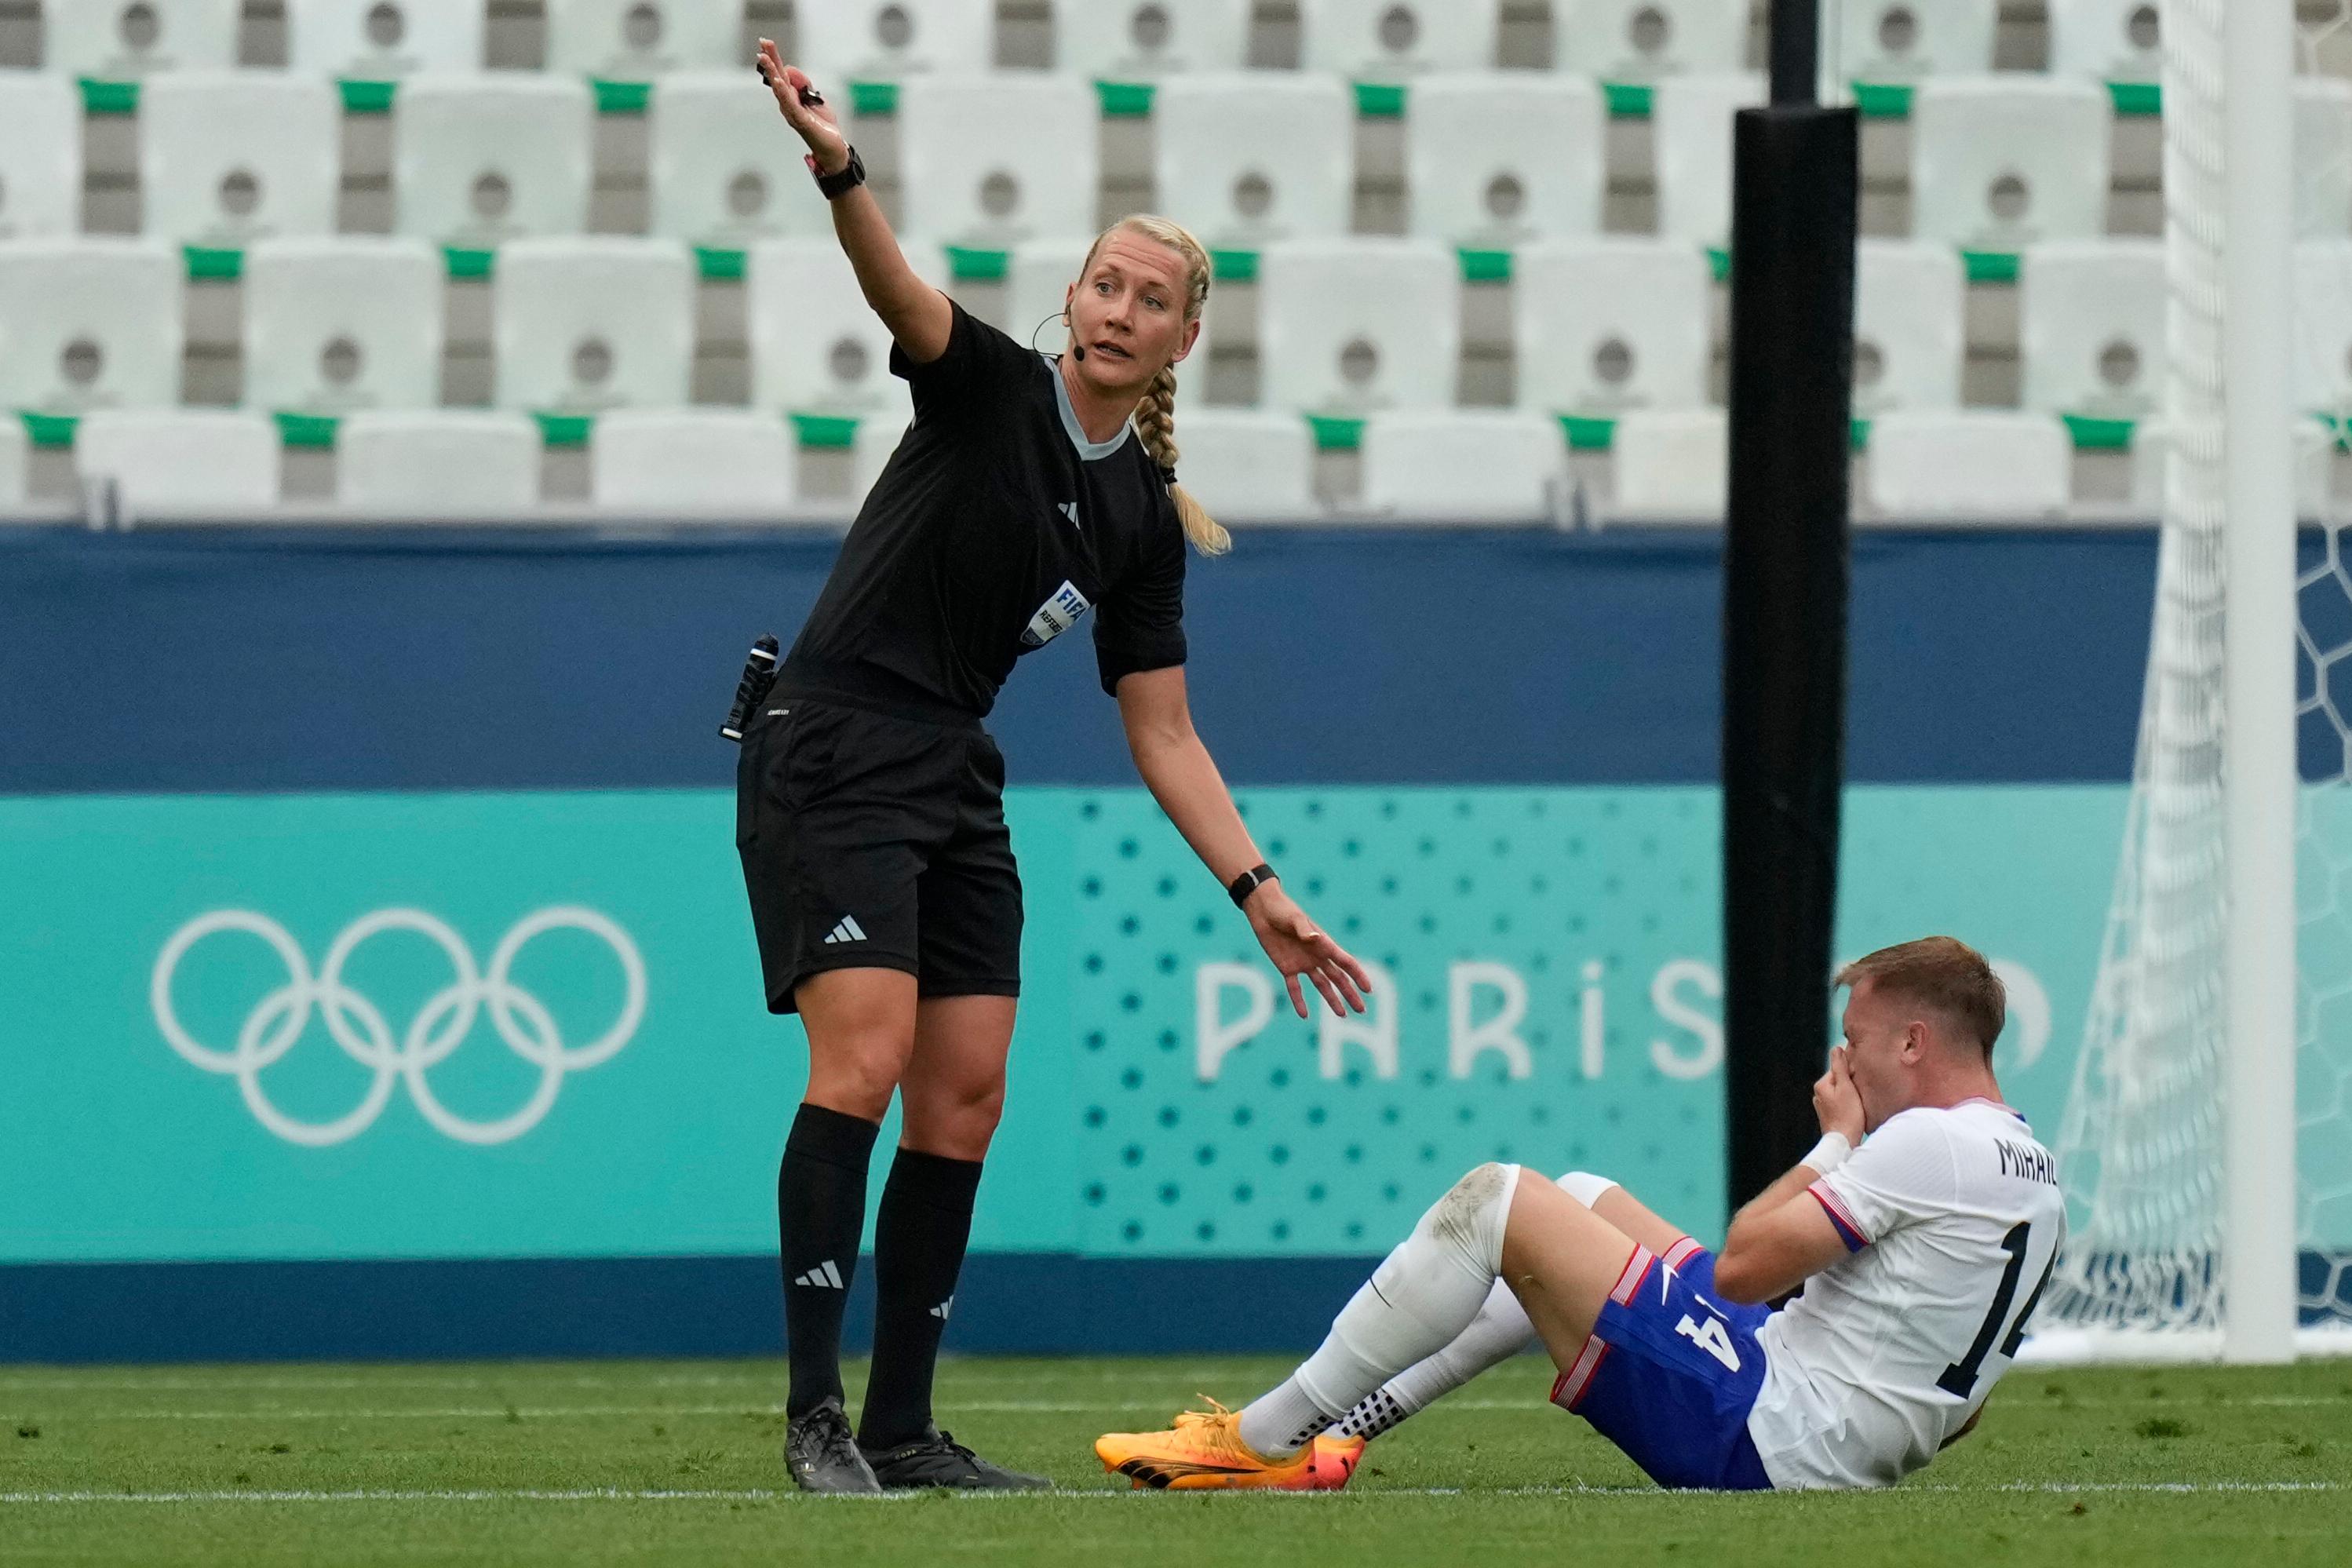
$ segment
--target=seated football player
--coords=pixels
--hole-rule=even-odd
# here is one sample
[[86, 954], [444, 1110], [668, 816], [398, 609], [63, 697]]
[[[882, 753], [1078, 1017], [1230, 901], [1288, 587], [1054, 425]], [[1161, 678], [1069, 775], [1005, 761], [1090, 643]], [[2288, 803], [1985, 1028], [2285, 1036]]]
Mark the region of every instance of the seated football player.
[[1813, 1092], [1822, 1139], [1802, 1161], [1738, 1213], [1720, 1252], [1712, 1256], [1610, 1182], [1579, 1172], [1554, 1183], [1505, 1163], [1477, 1166], [1441, 1198], [1340, 1312], [1321, 1347], [1286, 1381], [1241, 1410], [1185, 1413], [1168, 1432], [1105, 1435], [1095, 1447], [1106, 1468], [1152, 1488], [1325, 1489], [1345, 1483], [1366, 1440], [1538, 1338], [1558, 1369], [1552, 1401], [1582, 1416], [1664, 1487], [1718, 1489], [1850, 1488], [1891, 1485], [1967, 1433], [2019, 1347], [2066, 1228], [2053, 1159], [2017, 1112], [2001, 1103], [1990, 1060], [2006, 1011], [2002, 984], [1979, 952], [1938, 936], [1880, 951], [1845, 968], [1844, 1038]]

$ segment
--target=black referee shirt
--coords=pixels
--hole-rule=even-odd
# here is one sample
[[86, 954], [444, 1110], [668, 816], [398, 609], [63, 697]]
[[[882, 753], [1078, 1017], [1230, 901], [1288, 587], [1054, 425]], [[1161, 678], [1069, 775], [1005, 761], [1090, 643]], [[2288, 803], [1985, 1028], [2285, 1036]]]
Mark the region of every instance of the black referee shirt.
[[1182, 664], [1188, 652], [1181, 620], [1186, 541], [1158, 470], [1128, 425], [1102, 444], [1086, 440], [1055, 363], [953, 306], [950, 343], [940, 360], [917, 366], [894, 348], [890, 368], [911, 384], [916, 416], [865, 503], [781, 674], [789, 686], [931, 700], [976, 716], [987, 714], [1017, 658], [1063, 634], [1091, 612], [1100, 679], [1107, 693], [1127, 674]]

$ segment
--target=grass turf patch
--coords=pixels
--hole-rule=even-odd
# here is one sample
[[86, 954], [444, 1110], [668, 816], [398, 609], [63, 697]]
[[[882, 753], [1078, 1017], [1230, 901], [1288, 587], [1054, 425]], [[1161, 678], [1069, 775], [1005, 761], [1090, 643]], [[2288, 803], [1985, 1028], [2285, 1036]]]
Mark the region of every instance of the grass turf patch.
[[2270, 1370], [2014, 1372], [1997, 1391], [1979, 1434], [1897, 1490], [1874, 1494], [1717, 1497], [1657, 1492], [1579, 1420], [1545, 1405], [1549, 1368], [1533, 1360], [1499, 1369], [1371, 1447], [1351, 1490], [1338, 1496], [1135, 1494], [1098, 1469], [1088, 1446], [1100, 1430], [1158, 1426], [1202, 1391], [1238, 1404], [1288, 1370], [1273, 1359], [952, 1361], [940, 1376], [940, 1424], [992, 1458], [1053, 1477], [1070, 1491], [1042, 1497], [833, 1501], [790, 1494], [780, 1466], [782, 1369], [775, 1363], [532, 1363], [447, 1366], [0, 1370], [0, 1557], [10, 1563], [731, 1562], [1112, 1563], [1193, 1551], [1223, 1568], [1279, 1563], [1730, 1563], [1818, 1566], [1825, 1549], [1912, 1564], [2342, 1563], [2352, 1535], [2352, 1363]]

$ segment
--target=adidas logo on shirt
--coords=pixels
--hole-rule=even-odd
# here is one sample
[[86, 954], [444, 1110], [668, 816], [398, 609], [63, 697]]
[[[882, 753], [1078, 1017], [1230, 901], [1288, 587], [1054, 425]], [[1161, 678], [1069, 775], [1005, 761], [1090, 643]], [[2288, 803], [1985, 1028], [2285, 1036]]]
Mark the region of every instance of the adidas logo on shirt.
[[793, 1282], [796, 1285], [839, 1290], [845, 1289], [844, 1281], [833, 1260], [828, 1259], [801, 1276], [795, 1278]]
[[824, 940], [824, 944], [844, 943], [866, 940], [866, 934], [852, 917], [845, 917]]
[[950, 1297], [929, 1310], [929, 1314], [944, 1321], [949, 1319], [952, 1304], [952, 1295]]

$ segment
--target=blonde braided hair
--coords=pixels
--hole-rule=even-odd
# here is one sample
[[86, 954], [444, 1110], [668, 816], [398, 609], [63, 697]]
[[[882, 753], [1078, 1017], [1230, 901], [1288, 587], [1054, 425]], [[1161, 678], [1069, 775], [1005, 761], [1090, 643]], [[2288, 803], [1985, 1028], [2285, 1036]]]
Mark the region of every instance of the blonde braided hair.
[[[1114, 232], [1129, 231], [1166, 247], [1183, 258], [1186, 271], [1185, 323], [1200, 319], [1212, 279], [1210, 258], [1199, 240], [1180, 224], [1158, 216], [1134, 215], [1120, 219], [1097, 237], [1081, 269], [1081, 279], [1090, 270], [1096, 251]], [[1159, 468], [1172, 477], [1180, 457], [1173, 432], [1177, 381], [1173, 363], [1160, 369], [1133, 413], [1132, 424], [1148, 454]], [[1186, 537], [1202, 555], [1215, 556], [1231, 549], [1231, 536], [1182, 486], [1171, 480], [1168, 492]]]

